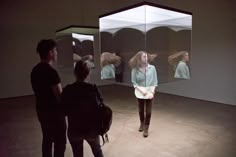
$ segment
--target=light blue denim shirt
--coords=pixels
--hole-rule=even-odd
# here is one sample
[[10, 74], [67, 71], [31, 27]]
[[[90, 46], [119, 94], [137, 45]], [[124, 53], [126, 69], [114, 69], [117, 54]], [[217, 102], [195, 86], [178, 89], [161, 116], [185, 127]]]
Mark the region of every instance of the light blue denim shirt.
[[101, 70], [101, 79], [114, 79], [115, 77], [115, 68], [113, 64], [107, 64], [109, 65], [105, 65]]
[[145, 87], [154, 86], [158, 86], [158, 81], [157, 74], [155, 66], [148, 64], [148, 66], [146, 68], [146, 72], [144, 73], [138, 68], [133, 68], [131, 74], [131, 81], [134, 87], [138, 86]]
[[182, 61], [180, 61], [177, 66], [176, 70], [175, 71], [174, 78], [189, 79], [190, 79], [190, 76], [189, 69], [186, 63]]

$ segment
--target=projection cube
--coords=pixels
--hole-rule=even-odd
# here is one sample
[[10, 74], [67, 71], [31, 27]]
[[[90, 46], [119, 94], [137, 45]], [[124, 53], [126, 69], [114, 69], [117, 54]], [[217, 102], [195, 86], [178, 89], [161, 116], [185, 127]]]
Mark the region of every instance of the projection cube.
[[144, 51], [151, 54], [157, 54], [157, 56], [150, 64], [154, 65], [157, 71], [159, 84], [188, 78], [175, 77], [176, 70], [179, 63], [183, 58], [183, 54], [189, 54], [189, 60], [185, 61], [186, 67], [190, 70], [191, 48], [192, 13], [167, 7], [159, 6], [159, 5], [147, 2], [143, 2], [113, 12], [102, 15], [99, 18], [100, 46], [101, 55], [104, 52], [116, 53], [121, 57], [124, 63], [123, 74], [123, 83], [131, 83], [131, 69], [128, 63], [131, 58], [139, 51]]

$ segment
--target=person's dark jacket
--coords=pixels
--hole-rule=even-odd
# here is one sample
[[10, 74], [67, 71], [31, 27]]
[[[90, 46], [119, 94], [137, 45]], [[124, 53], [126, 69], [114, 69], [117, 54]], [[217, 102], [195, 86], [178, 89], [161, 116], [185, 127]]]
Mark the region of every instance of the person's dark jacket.
[[96, 86], [85, 82], [76, 82], [74, 83], [66, 86], [63, 91], [62, 96], [62, 105], [63, 103], [65, 113], [68, 118], [68, 135], [69, 139], [72, 138], [76, 137], [85, 136], [96, 135], [96, 131], [98, 120], [98, 109], [97, 96], [101, 98], [101, 96]]

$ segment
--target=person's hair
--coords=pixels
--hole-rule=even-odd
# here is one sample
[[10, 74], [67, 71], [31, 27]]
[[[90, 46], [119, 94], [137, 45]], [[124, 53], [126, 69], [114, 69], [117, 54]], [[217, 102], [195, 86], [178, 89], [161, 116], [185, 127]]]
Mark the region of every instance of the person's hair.
[[82, 57], [75, 53], [73, 53], [73, 61], [76, 62], [82, 59]]
[[104, 52], [101, 54], [100, 61], [101, 67], [105, 67], [103, 66], [110, 64], [114, 64], [115, 65], [119, 63], [121, 59], [122, 58], [116, 55], [115, 54], [115, 53]]
[[90, 55], [86, 55], [82, 57], [82, 60], [85, 61], [87, 60], [92, 61], [93, 59], [93, 55], [89, 54]]
[[56, 47], [57, 44], [56, 43], [53, 39], [43, 39], [40, 41], [39, 42], [36, 49], [38, 54], [39, 54], [40, 58], [43, 59], [47, 59], [48, 55], [50, 51], [51, 50]]
[[188, 52], [186, 51], [181, 51], [181, 61]]
[[83, 81], [85, 80], [89, 73], [89, 69], [86, 62], [85, 62], [81, 60], [79, 60], [76, 64], [74, 69], [74, 73], [77, 79], [78, 80]]
[[186, 51], [178, 51], [180, 52], [176, 52], [168, 57], [168, 61], [170, 65], [175, 66], [176, 66], [176, 63], [177, 65], [179, 61], [182, 60], [186, 53], [189, 53]]
[[134, 55], [129, 61], [129, 65], [131, 68], [135, 68], [139, 67], [142, 63], [141, 58], [144, 53], [145, 53], [147, 54], [148, 62], [149, 63], [153, 61], [157, 56], [157, 54], [150, 54], [144, 51], [140, 51]]

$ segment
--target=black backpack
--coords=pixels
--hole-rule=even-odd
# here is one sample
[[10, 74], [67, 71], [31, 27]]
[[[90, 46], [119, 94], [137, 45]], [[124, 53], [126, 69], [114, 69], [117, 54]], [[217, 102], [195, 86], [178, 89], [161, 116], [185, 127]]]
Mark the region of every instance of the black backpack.
[[101, 136], [103, 141], [103, 145], [106, 143], [104, 142], [109, 142], [108, 135], [107, 131], [108, 132], [111, 126], [112, 122], [112, 112], [111, 108], [103, 103], [100, 92], [98, 90], [96, 86], [97, 93], [97, 97], [98, 111], [98, 116], [97, 133]]
[[99, 117], [98, 130], [98, 134], [102, 137], [103, 143], [104, 146], [105, 142], [109, 142], [108, 135], [107, 131], [108, 132], [111, 126], [112, 122], [112, 112], [111, 108], [103, 103], [100, 103], [99, 110]]

